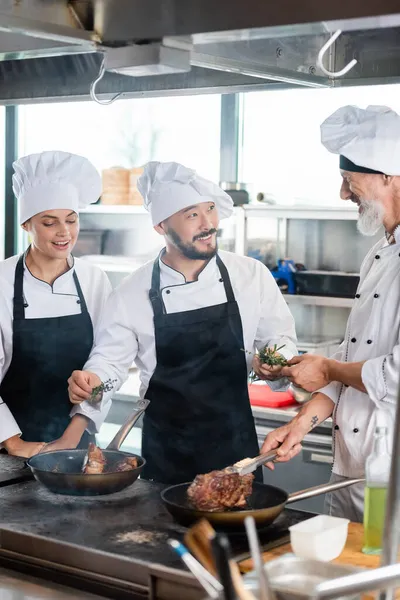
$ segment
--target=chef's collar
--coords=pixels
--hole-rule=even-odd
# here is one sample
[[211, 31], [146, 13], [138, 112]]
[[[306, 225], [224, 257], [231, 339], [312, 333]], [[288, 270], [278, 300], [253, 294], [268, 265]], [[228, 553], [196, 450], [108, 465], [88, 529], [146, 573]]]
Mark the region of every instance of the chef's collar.
[[28, 278], [28, 280], [38, 286], [45, 287], [51, 287], [54, 293], [62, 293], [61, 288], [73, 277], [74, 269], [75, 269], [74, 262], [74, 257], [71, 255], [68, 257], [67, 262], [69, 269], [55, 280], [52, 285], [34, 276], [31, 272], [26, 264], [26, 258], [29, 251], [30, 247], [24, 252], [23, 264], [24, 262], [24, 276]]
[[383, 174], [382, 172], [377, 170], [371, 169], [367, 167], [361, 166], [356, 164], [349, 159], [343, 155], [340, 155], [339, 160], [339, 164], [340, 170], [349, 172], [353, 172], [369, 174]]
[[[165, 253], [165, 248], [159, 253], [159, 262], [162, 280], [161, 286], [163, 287], [193, 283], [195, 282], [187, 282], [185, 276], [180, 272], [163, 262], [162, 258]], [[216, 268], [216, 255], [214, 255], [207, 263], [200, 273], [199, 273], [197, 281], [203, 283], [211, 280], [214, 276]]]
[[395, 227], [393, 233], [385, 232], [385, 236], [387, 241], [389, 245], [398, 244], [400, 243], [400, 224]]

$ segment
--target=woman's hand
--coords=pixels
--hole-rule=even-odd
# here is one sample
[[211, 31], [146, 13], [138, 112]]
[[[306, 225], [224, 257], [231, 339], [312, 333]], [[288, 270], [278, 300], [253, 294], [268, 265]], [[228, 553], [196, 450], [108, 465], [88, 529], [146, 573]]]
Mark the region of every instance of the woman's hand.
[[7, 440], [3, 441], [3, 445], [9, 455], [24, 458], [30, 458], [40, 452], [46, 444], [43, 442], [29, 442], [23, 441], [19, 435], [15, 435]]
[[72, 404], [77, 404], [90, 399], [94, 388], [101, 386], [101, 379], [94, 373], [87, 371], [74, 371], [68, 380], [69, 388], [68, 386], [69, 397]]

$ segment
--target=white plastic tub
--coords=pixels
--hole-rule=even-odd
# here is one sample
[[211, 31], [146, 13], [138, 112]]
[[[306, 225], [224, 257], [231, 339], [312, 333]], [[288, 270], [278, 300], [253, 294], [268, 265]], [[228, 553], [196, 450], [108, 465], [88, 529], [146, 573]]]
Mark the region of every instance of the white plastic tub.
[[324, 561], [329, 561], [338, 557], [343, 550], [347, 539], [349, 519], [334, 517], [326, 515], [319, 515], [297, 524], [289, 528], [290, 532], [290, 539], [293, 552], [300, 557]]

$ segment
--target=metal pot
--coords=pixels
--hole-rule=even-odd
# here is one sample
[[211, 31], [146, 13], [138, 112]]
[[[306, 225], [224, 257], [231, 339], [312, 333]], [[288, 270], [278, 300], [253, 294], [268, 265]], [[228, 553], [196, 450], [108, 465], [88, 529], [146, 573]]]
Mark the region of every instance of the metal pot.
[[310, 400], [312, 395], [311, 393], [291, 383], [288, 389], [292, 394], [295, 400], [300, 404], [302, 404]]

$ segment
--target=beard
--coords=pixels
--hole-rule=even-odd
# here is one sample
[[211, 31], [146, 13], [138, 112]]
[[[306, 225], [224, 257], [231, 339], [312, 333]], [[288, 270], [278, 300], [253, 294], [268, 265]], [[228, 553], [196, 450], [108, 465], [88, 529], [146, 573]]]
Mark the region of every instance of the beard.
[[218, 248], [217, 241], [214, 247], [211, 246], [209, 250], [199, 250], [195, 247], [194, 242], [199, 239], [206, 237], [211, 234], [217, 233], [217, 229], [212, 229], [207, 232], [194, 236], [193, 241], [188, 243], [183, 242], [183, 241], [175, 230], [169, 227], [167, 234], [170, 238], [173, 243], [186, 258], [193, 260], [208, 260], [217, 254]]
[[384, 208], [379, 202], [370, 200], [360, 199], [362, 210], [358, 219], [357, 226], [360, 233], [366, 236], [374, 236], [383, 225], [384, 213]]

